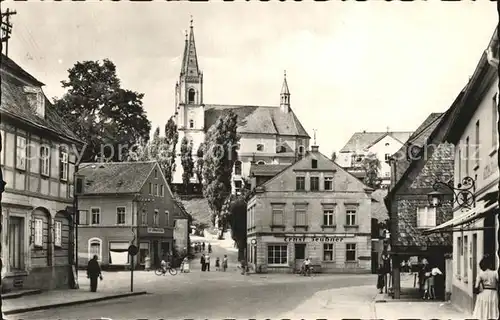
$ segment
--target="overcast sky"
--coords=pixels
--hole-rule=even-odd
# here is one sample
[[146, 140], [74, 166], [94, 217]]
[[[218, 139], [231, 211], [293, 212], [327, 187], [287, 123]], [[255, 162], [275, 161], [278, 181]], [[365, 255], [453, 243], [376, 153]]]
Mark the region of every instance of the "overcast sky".
[[328, 155], [334, 150], [339, 150], [355, 131], [412, 131], [431, 113], [445, 111], [471, 76], [482, 53], [486, 48], [498, 20], [494, 1], [463, 2], [419, 1], [411, 3], [372, 1], [366, 3], [331, 1], [325, 3], [287, 2], [202, 3], [170, 2], [138, 3], [90, 3], [31, 2], [3, 3], [3, 11], [8, 7], [18, 11], [12, 19], [14, 26], [8, 55], [46, 85], [44, 91], [48, 97], [63, 95], [60, 81], [67, 78], [67, 70], [77, 61], [110, 58], [116, 65], [123, 87], [144, 93], [144, 106], [154, 127], [163, 126], [174, 111], [174, 86], [179, 76], [185, 29], [189, 28], [190, 14], [193, 18], [199, 63], [204, 75], [204, 103], [225, 104], [279, 105], [279, 96], [285, 68], [291, 95], [291, 106], [311, 136], [316, 128], [320, 150]]

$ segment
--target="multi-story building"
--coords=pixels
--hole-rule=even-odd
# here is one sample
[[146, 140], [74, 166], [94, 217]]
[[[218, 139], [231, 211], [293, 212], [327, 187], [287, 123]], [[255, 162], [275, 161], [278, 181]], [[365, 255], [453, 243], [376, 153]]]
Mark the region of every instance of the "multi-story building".
[[[497, 216], [499, 212], [498, 205], [498, 185], [499, 181], [498, 160], [498, 80], [497, 67], [488, 64], [486, 52], [481, 57], [476, 69], [464, 91], [463, 104], [452, 115], [452, 124], [447, 133], [447, 140], [455, 145], [455, 160], [454, 175], [455, 187], [466, 177], [472, 178], [476, 186], [471, 190], [475, 196], [475, 204], [469, 208], [460, 206], [461, 201], [457, 201], [453, 209], [453, 219], [427, 231], [430, 232], [446, 232], [453, 236], [453, 270], [451, 299], [453, 304], [467, 312], [472, 313], [476, 298], [473, 289], [479, 269], [479, 262], [484, 255], [488, 254], [496, 258], [496, 267], [498, 267], [497, 244], [498, 225]], [[496, 34], [490, 41], [490, 47], [496, 39]]]
[[382, 187], [387, 188], [390, 183], [391, 171], [388, 162], [389, 158], [401, 148], [413, 132], [368, 132], [364, 131], [354, 133], [347, 143], [339, 152], [335, 160], [339, 165], [357, 177], [362, 180], [366, 174], [363, 168], [363, 160], [369, 155], [375, 155], [380, 163], [380, 167], [379, 176], [381, 180]]
[[286, 168], [270, 179], [255, 188], [247, 206], [247, 259], [253, 264], [258, 272], [292, 272], [299, 268], [304, 259], [310, 257], [316, 269], [322, 272], [371, 272], [371, 261], [371, 189], [319, 152], [318, 147], [314, 146], [302, 159]]
[[179, 209], [173, 195], [157, 162], [153, 161], [146, 162], [88, 163], [81, 164], [77, 173], [78, 182], [77, 193], [79, 221], [78, 230], [78, 265], [82, 267], [87, 265], [89, 259], [96, 254], [103, 267], [122, 267], [130, 264], [127, 248], [132, 244], [138, 246], [139, 250], [137, 264], [144, 264], [145, 257], [149, 255], [153, 264], [158, 265], [164, 255], [171, 254], [174, 244], [173, 237], [175, 216]]
[[2, 138], [1, 167], [6, 185], [2, 200], [2, 259], [3, 263], [2, 278], [3, 289], [22, 288], [46, 289], [67, 287], [71, 285], [70, 271], [73, 260], [74, 225], [72, 215], [73, 176], [77, 153], [83, 144], [61, 119], [42, 91], [43, 84], [3, 54], [0, 67], [1, 79], [1, 105], [0, 109]]
[[[249, 176], [251, 162], [263, 164], [291, 164], [308, 150], [310, 137], [291, 108], [290, 93], [285, 75], [280, 96], [280, 106], [231, 105], [205, 104], [203, 94], [203, 74], [199, 68], [193, 26], [191, 25], [189, 37], [186, 38], [179, 82], [176, 84], [175, 119], [179, 132], [179, 142], [184, 137], [193, 143], [193, 158], [196, 158], [196, 153], [199, 146], [204, 140], [207, 130], [211, 128], [219, 118], [230, 110], [238, 116], [238, 127], [237, 131], [241, 138], [238, 148], [238, 158], [234, 165], [233, 180], [233, 191], [242, 187], [244, 178]], [[176, 170], [173, 176], [173, 184], [182, 184], [182, 168], [179, 155], [176, 159]], [[194, 176], [192, 181], [197, 182]]]

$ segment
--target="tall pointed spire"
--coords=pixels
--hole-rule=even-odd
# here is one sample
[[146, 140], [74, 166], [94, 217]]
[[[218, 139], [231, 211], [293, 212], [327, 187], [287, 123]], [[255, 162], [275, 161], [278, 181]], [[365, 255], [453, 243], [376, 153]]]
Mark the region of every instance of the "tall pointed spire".
[[195, 42], [194, 33], [193, 22], [193, 18], [191, 15], [189, 37], [186, 31], [186, 40], [182, 67], [181, 74], [189, 76], [196, 77], [200, 75], [200, 71], [198, 65]]
[[284, 72], [284, 78], [280, 96], [280, 108], [282, 112], [287, 113], [290, 111], [290, 94], [287, 82], [286, 75], [286, 69]]

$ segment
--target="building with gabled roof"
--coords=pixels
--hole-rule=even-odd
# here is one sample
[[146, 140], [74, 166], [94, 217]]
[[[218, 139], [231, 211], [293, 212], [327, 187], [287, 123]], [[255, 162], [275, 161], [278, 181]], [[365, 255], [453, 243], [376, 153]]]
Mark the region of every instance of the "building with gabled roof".
[[[175, 118], [179, 132], [179, 142], [184, 137], [193, 143], [193, 157], [196, 158], [196, 153], [199, 146], [204, 140], [206, 132], [211, 128], [220, 117], [231, 111], [237, 115], [238, 131], [241, 138], [238, 148], [238, 155], [233, 176], [233, 190], [241, 189], [244, 178], [249, 177], [251, 162], [266, 164], [291, 164], [303, 155], [308, 148], [310, 137], [292, 109], [290, 101], [290, 92], [285, 74], [280, 95], [280, 106], [231, 105], [205, 104], [203, 94], [203, 74], [199, 67], [193, 27], [191, 24], [189, 35], [186, 35], [185, 45], [179, 81], [176, 85]], [[182, 183], [182, 166], [178, 155], [173, 180], [174, 185]], [[196, 182], [194, 176], [191, 182]]]
[[304, 259], [310, 258], [316, 272], [370, 273], [371, 269], [371, 218], [372, 190], [321, 153], [317, 146], [312, 146], [310, 151], [300, 160], [282, 169], [271, 178], [254, 188], [247, 204], [247, 260], [254, 265], [257, 272], [293, 272], [299, 269]]
[[[153, 160], [143, 162], [125, 162], [81, 163], [77, 176], [81, 181], [77, 194], [79, 223], [78, 236], [78, 263], [80, 267], [86, 266], [89, 259], [96, 254], [104, 268], [123, 268], [130, 265], [127, 249], [132, 243], [139, 248], [136, 265], [144, 265], [145, 259], [149, 254], [153, 265], [158, 265], [162, 258], [172, 254], [175, 246], [174, 239], [175, 219], [185, 220], [186, 216], [179, 207], [158, 163]], [[182, 249], [188, 245], [188, 239], [182, 239]]]
[[363, 167], [363, 160], [370, 154], [374, 154], [380, 162], [380, 166], [379, 177], [381, 180], [382, 187], [387, 188], [390, 183], [390, 167], [387, 162], [390, 156], [396, 152], [408, 139], [412, 134], [412, 132], [395, 132], [387, 130], [386, 132], [355, 132], [344, 146], [338, 153], [335, 161], [344, 168], [353, 174], [361, 180], [367, 175]]
[[74, 237], [73, 194], [73, 172], [83, 143], [60, 118], [42, 90], [43, 83], [36, 79], [10, 58], [2, 54], [0, 64], [1, 86], [0, 125], [2, 150], [0, 154], [1, 169], [6, 183], [2, 199], [2, 234], [7, 236], [2, 238], [2, 290], [70, 288], [75, 280], [70, 277], [71, 266], [74, 262]]

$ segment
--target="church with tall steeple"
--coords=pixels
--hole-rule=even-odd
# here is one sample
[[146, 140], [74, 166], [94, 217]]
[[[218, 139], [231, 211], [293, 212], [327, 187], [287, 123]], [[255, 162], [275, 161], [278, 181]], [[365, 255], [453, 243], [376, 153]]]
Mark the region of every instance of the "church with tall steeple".
[[[291, 108], [290, 94], [285, 71], [282, 87], [279, 98], [279, 106], [233, 105], [205, 104], [203, 97], [203, 74], [199, 66], [194, 34], [193, 19], [185, 38], [185, 44], [179, 80], [175, 86], [175, 113], [174, 117], [179, 133], [179, 142], [177, 146], [176, 169], [173, 174], [173, 184], [182, 184], [182, 167], [180, 157], [180, 142], [184, 136], [193, 144], [193, 157], [196, 163], [196, 154], [200, 144], [204, 141], [205, 134], [220, 116], [231, 110], [238, 116], [238, 127], [237, 131], [241, 138], [238, 148], [238, 157], [233, 172], [233, 191], [237, 192], [242, 186], [244, 178], [249, 178], [251, 166], [280, 165], [290, 165], [300, 158], [308, 150], [310, 137]], [[192, 182], [197, 182], [196, 177], [192, 177]]]

